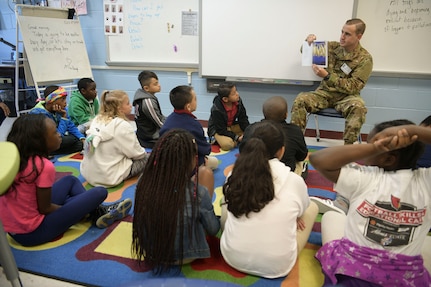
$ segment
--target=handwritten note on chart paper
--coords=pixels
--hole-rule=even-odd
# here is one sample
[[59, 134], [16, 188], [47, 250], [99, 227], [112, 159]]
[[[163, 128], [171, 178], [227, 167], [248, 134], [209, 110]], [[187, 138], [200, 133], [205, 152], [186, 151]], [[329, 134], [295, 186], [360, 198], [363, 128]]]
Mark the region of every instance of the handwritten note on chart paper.
[[373, 57], [373, 74], [385, 75], [389, 73], [396, 76], [405, 74], [420, 75], [426, 75], [427, 79], [431, 73], [430, 40], [431, 30], [431, 0], [379, 0], [377, 1], [358, 1], [358, 5], [357, 16], [363, 20], [367, 26], [366, 30], [361, 40], [361, 46], [365, 48]]
[[64, 80], [70, 80], [85, 77], [92, 77], [92, 73], [79, 21], [77, 20], [23, 16], [19, 16], [19, 20], [24, 46], [33, 78], [35, 82], [52, 82]]

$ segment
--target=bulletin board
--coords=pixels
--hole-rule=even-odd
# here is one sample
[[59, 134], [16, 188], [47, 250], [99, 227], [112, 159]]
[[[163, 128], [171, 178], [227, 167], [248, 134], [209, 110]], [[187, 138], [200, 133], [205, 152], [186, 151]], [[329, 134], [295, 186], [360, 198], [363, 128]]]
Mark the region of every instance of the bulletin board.
[[[115, 36], [112, 32], [106, 34], [107, 52], [107, 65], [136, 66], [181, 67], [197, 68], [199, 59], [199, 21], [198, 0], [125, 0], [114, 2], [109, 5], [105, 3], [105, 33], [110, 29], [109, 25], [114, 21], [109, 17], [115, 17], [115, 22], [118, 26], [118, 22], [124, 23], [122, 27], [117, 28]], [[113, 9], [122, 13], [109, 13]]]
[[310, 67], [303, 67], [300, 48], [307, 35], [311, 33], [316, 34], [318, 40], [339, 41], [342, 27], [347, 20], [352, 18], [354, 11], [354, 0], [313, 0], [297, 1], [275, 0], [220, 0], [214, 1], [200, 0], [201, 25], [200, 42], [200, 76], [214, 76], [221, 77], [262, 79], [269, 81], [295, 80], [299, 84], [303, 81], [316, 81], [321, 80], [312, 71]]
[[431, 35], [431, 0], [380, 0], [376, 1], [362, 0], [358, 0], [357, 16], [366, 22], [367, 28], [360, 43], [368, 50], [373, 57], [373, 73], [385, 75], [427, 75], [431, 77], [430, 37]]

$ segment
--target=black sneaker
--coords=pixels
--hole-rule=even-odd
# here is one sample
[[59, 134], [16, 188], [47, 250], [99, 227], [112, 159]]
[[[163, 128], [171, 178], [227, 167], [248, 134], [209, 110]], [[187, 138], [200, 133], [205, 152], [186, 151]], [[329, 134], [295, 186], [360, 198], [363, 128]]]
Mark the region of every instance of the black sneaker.
[[122, 219], [128, 215], [132, 207], [132, 200], [129, 198], [114, 204], [106, 206], [103, 205], [99, 206], [98, 210], [99, 216], [96, 221], [96, 226], [99, 228], [105, 228], [109, 226], [118, 220]]

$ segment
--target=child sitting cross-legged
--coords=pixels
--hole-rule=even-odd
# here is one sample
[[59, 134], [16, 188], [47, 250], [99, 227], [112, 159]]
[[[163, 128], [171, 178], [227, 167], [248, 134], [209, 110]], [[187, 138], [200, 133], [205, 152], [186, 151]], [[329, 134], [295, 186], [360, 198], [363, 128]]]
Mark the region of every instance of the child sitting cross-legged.
[[[416, 168], [417, 159], [421, 156], [425, 144], [431, 144], [431, 129], [417, 125], [407, 120], [395, 120], [377, 124], [368, 136], [366, 144], [338, 146], [322, 149], [311, 154], [310, 161], [314, 168], [328, 179], [335, 183], [337, 193], [347, 199], [350, 204], [347, 215], [340, 212], [328, 211], [322, 216], [322, 240], [324, 244], [316, 255], [321, 264], [325, 279], [325, 286], [401, 286], [431, 286], [431, 276], [424, 266], [424, 261], [421, 252], [431, 225], [431, 179], [431, 168]], [[333, 236], [336, 227], [342, 227], [338, 236]], [[356, 164], [358, 160], [363, 160], [364, 164]]]
[[53, 154], [68, 154], [76, 152], [81, 152], [83, 148], [83, 141], [85, 140], [85, 136], [81, 133], [72, 121], [68, 117], [66, 108], [67, 104], [66, 102], [67, 94], [66, 90], [62, 87], [53, 85], [55, 86], [47, 86], [44, 91], [44, 100], [40, 101], [30, 112], [30, 114], [42, 114], [51, 119], [55, 122], [58, 131], [62, 139], [61, 143], [58, 149], [50, 152]]
[[87, 131], [87, 135], [84, 152], [84, 156], [80, 168], [81, 174], [90, 184], [108, 187], [116, 186], [125, 180], [141, 174], [145, 166], [148, 156], [144, 148], [140, 145], [134, 130], [127, 117], [131, 112], [132, 107], [127, 93], [121, 90], [114, 90], [110, 91], [104, 91], [101, 96], [101, 107], [99, 113], [92, 121], [90, 127]]
[[242, 141], [243, 133], [249, 124], [249, 122], [245, 107], [241, 99], [234, 83], [230, 82], [227, 82], [220, 84], [217, 94], [213, 101], [213, 106], [211, 107], [210, 116], [208, 123], [208, 135], [212, 143], [214, 138], [222, 150], [230, 150], [234, 148]]
[[198, 149], [195, 138], [189, 132], [182, 129], [173, 129], [163, 134], [154, 147], [151, 153], [147, 164], [137, 184], [135, 198], [132, 239], [132, 249], [133, 255], [138, 261], [147, 263], [156, 275], [167, 272], [173, 267], [183, 265], [200, 258], [207, 258], [211, 256], [209, 246], [206, 240], [207, 235], [216, 235], [220, 228], [220, 222], [214, 212], [212, 203], [213, 191], [213, 182], [202, 179], [198, 169], [197, 156]]
[[310, 202], [306, 185], [302, 177], [290, 171], [290, 168], [280, 161], [284, 153], [284, 134], [278, 123], [268, 120], [256, 123], [253, 132], [241, 148], [240, 155], [236, 161], [231, 174], [222, 188], [226, 203], [222, 205], [222, 224], [224, 228], [220, 242], [221, 253], [226, 262], [232, 267], [245, 273], [268, 278], [275, 278], [285, 276], [291, 271], [297, 260], [299, 254], [307, 242], [318, 211], [317, 204]]
[[[47, 159], [49, 153], [59, 148], [61, 141], [61, 137], [53, 120], [41, 114], [24, 114], [16, 119], [7, 137], [7, 141], [14, 143], [18, 149], [20, 157], [20, 164], [19, 171], [12, 184], [4, 195], [0, 197], [0, 218], [5, 230], [15, 241], [24, 246], [33, 246], [42, 244], [53, 240], [62, 234], [89, 214], [93, 216], [97, 226], [103, 228], [113, 223], [116, 219], [120, 219], [127, 215], [130, 210], [132, 203], [130, 198], [113, 205], [101, 205], [107, 196], [106, 188], [98, 186], [88, 190], [84, 188], [79, 179], [72, 175], [65, 176], [56, 181], [56, 171], [53, 163]], [[118, 214], [114, 219], [113, 214]]]
[[193, 114], [197, 106], [197, 97], [194, 89], [190, 86], [178, 86], [171, 90], [170, 95], [170, 101], [175, 110], [167, 117], [165, 122], [160, 131], [160, 135], [162, 135], [167, 131], [174, 128], [183, 128], [193, 134], [197, 142], [198, 150], [198, 162], [199, 166], [206, 166], [212, 169], [216, 169], [218, 165], [218, 160], [214, 157], [209, 155], [211, 151], [211, 146], [207, 140], [204, 133], [203, 127]]
[[87, 78], [83, 78], [79, 80], [77, 85], [78, 89], [73, 91], [68, 105], [68, 111], [71, 121], [77, 126], [79, 131], [84, 134], [89, 127], [92, 119], [98, 114], [99, 110], [99, 102], [97, 96], [96, 84], [93, 79]]
[[152, 148], [160, 136], [159, 131], [165, 120], [165, 117], [162, 113], [156, 93], [160, 93], [161, 89], [158, 77], [153, 71], [143, 70], [138, 76], [138, 80], [141, 86], [135, 93], [133, 100], [133, 104], [135, 111], [135, 121], [137, 129], [137, 136], [140, 143], [144, 148]]

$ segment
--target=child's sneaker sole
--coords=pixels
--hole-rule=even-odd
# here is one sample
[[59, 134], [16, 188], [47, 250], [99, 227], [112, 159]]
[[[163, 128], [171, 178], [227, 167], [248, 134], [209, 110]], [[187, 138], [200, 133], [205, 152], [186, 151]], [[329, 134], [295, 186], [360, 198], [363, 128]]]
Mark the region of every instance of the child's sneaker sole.
[[110, 211], [110, 212], [99, 217], [96, 222], [96, 226], [99, 228], [105, 228], [111, 225], [116, 221], [122, 219], [128, 215], [132, 207], [132, 200], [130, 199], [126, 199], [119, 203], [118, 207]]

